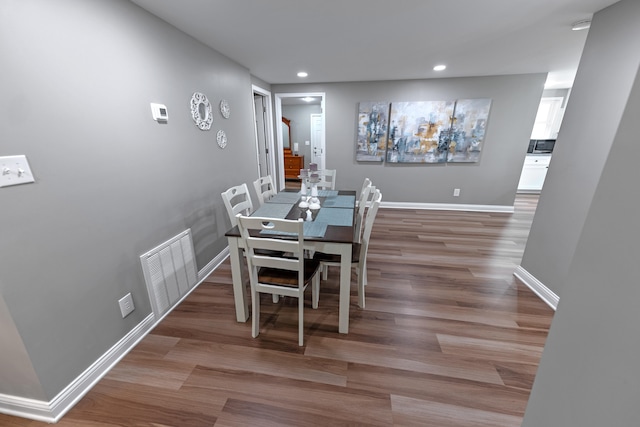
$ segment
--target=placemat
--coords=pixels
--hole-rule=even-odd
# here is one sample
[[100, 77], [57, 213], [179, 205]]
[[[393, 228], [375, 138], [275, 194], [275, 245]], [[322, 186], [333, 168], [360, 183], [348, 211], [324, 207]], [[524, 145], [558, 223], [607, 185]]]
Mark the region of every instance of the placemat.
[[304, 226], [304, 237], [324, 237], [327, 228], [327, 224], [315, 221], [305, 221]]
[[274, 196], [266, 202], [270, 203], [285, 203], [292, 204], [296, 202], [300, 199], [300, 192], [279, 192]]
[[292, 207], [291, 203], [286, 204], [276, 203], [265, 203], [250, 215], [253, 217], [258, 217], [275, 218], [284, 219], [290, 211]]
[[353, 209], [355, 205], [355, 196], [338, 195], [338, 196], [326, 198], [322, 205], [323, 207], [332, 208], [349, 208]]
[[318, 197], [333, 197], [338, 196], [338, 191], [336, 190], [318, 190]]
[[[305, 221], [303, 225], [303, 235], [306, 237], [324, 237], [325, 233], [326, 233], [327, 223], [321, 223], [313, 221]], [[294, 236], [298, 233], [286, 232], [282, 232], [270, 230], [262, 230], [259, 234], [266, 235]]]
[[353, 226], [353, 210], [351, 209], [338, 208], [322, 207], [316, 217], [315, 222], [321, 222], [329, 224], [327, 225], [344, 226]]

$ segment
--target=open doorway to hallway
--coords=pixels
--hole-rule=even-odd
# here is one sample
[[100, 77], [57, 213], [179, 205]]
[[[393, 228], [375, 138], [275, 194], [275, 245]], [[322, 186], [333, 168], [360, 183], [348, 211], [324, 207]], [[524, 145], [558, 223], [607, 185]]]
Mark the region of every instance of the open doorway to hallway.
[[256, 152], [258, 168], [258, 177], [262, 176], [271, 175], [275, 178], [276, 168], [276, 161], [273, 136], [273, 126], [272, 103], [271, 93], [257, 86], [253, 85], [252, 87], [254, 99], [254, 120], [255, 130]]
[[275, 124], [286, 122], [287, 126], [276, 126], [277, 154], [278, 164], [284, 166], [279, 169], [278, 177], [280, 184], [280, 188], [289, 188], [298, 185], [295, 171], [287, 169], [287, 162], [296, 164], [296, 168], [308, 168], [310, 163], [317, 163], [319, 169], [325, 169], [325, 152], [324, 101], [325, 97], [324, 93], [305, 93], [275, 93]]

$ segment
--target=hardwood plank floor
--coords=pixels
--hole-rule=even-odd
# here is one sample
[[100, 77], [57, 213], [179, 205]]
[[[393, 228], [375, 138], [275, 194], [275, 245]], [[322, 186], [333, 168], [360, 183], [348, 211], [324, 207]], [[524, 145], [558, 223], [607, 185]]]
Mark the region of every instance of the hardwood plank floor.
[[[297, 346], [297, 300], [286, 298], [274, 305], [268, 295], [262, 300], [261, 335], [251, 339], [251, 323], [236, 323], [228, 259], [121, 361], [57, 425], [62, 426], [324, 426], [328, 425], [371, 426], [520, 426], [553, 313], [537, 296], [514, 278], [512, 273], [519, 264], [537, 202], [537, 195], [517, 195], [514, 214], [380, 209], [373, 230], [369, 252], [365, 310], [358, 309], [354, 273], [351, 299], [349, 335], [338, 334], [338, 270], [331, 268], [328, 281], [322, 282], [319, 308], [312, 311], [309, 291], [305, 308], [305, 347]], [[0, 415], [0, 426], [29, 427], [46, 425], [38, 422]]]

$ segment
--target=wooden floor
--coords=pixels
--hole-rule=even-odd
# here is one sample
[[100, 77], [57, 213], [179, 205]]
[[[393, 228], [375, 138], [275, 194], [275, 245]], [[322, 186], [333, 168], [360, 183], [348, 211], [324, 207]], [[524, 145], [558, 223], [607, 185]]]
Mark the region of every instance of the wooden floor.
[[[229, 260], [225, 262], [135, 348], [60, 421], [58, 426], [336, 426], [520, 426], [553, 313], [551, 309], [511, 274], [520, 263], [538, 196], [518, 195], [515, 214], [380, 209], [373, 230], [369, 254], [366, 310], [358, 309], [355, 286], [351, 287], [350, 334], [338, 334], [338, 271], [332, 268], [328, 281], [322, 283], [319, 309], [311, 310], [309, 289], [305, 309], [305, 347], [297, 346], [297, 303], [289, 297], [274, 305], [267, 295], [262, 301], [262, 330], [258, 339], [251, 338], [251, 324], [235, 322]], [[1, 426], [40, 426], [44, 423], [0, 415]]]

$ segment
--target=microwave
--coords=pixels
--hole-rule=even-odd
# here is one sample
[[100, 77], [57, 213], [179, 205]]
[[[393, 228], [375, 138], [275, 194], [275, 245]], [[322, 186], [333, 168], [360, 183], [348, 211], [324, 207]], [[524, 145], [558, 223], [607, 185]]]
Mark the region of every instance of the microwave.
[[554, 148], [555, 143], [556, 139], [532, 139], [529, 143], [527, 153], [532, 154], [543, 154], [552, 153]]

